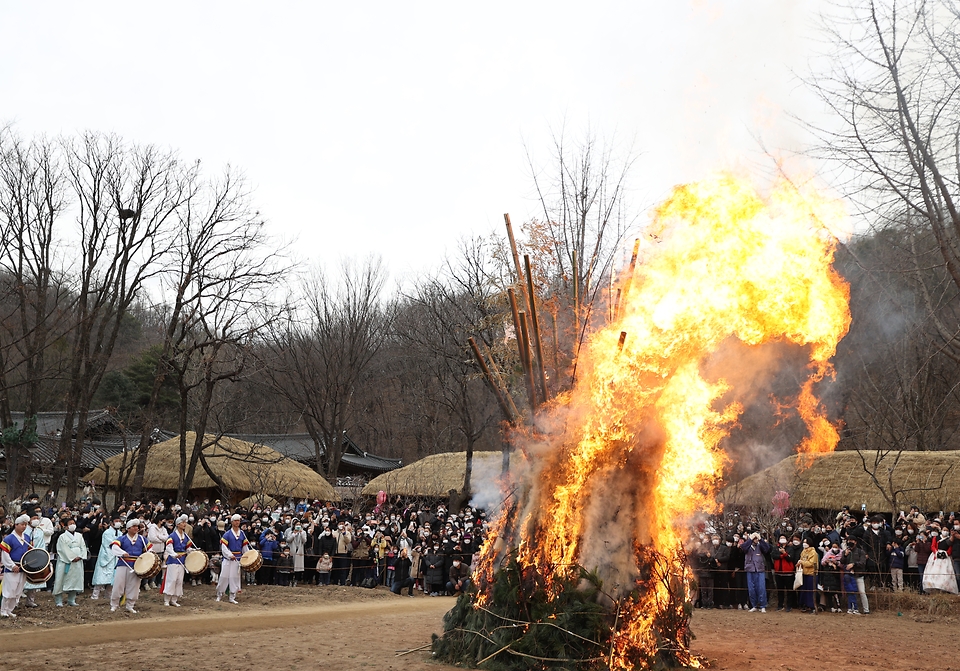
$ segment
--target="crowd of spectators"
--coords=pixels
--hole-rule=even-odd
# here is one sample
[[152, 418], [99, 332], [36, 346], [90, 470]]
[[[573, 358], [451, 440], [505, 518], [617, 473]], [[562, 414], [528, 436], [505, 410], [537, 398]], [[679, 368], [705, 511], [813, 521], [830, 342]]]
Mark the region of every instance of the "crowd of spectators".
[[[193, 585], [211, 584], [217, 581], [221, 561], [220, 540], [232, 514], [239, 513], [250, 548], [259, 550], [263, 559], [260, 569], [242, 576], [247, 585], [276, 585], [293, 588], [314, 585], [334, 585], [368, 587], [385, 586], [398, 595], [404, 588], [409, 596], [456, 594], [468, 588], [471, 565], [482, 544], [487, 525], [486, 512], [469, 506], [450, 512], [444, 504], [422, 501], [383, 505], [365, 513], [322, 501], [292, 500], [281, 506], [228, 507], [219, 500], [201, 500], [182, 507], [163, 500], [123, 502], [108, 512], [98, 497], [87, 497], [74, 507], [58, 504], [50, 491], [44, 498], [31, 494], [0, 508], [0, 534], [9, 534], [19, 511], [39, 508], [45, 525], [49, 526], [47, 548], [56, 562], [57, 537], [63, 530], [62, 520], [73, 519], [90, 552], [85, 564], [85, 586], [100, 591], [94, 582], [98, 561], [116, 562], [115, 556], [100, 552], [106, 530], [126, 528], [127, 519], [141, 520], [140, 532], [160, 553], [179, 515], [187, 515], [187, 534], [209, 557], [209, 567], [201, 574], [187, 577]], [[148, 590], [160, 586], [162, 573], [142, 584]]]
[[919, 593], [942, 592], [957, 594], [960, 587], [960, 514], [939, 512], [925, 515], [915, 506], [893, 518], [844, 508], [836, 514], [814, 520], [811, 512], [764, 520], [757, 516], [723, 515], [703, 524], [688, 558], [700, 585], [696, 607], [766, 612], [768, 607], [784, 612], [870, 614], [869, 592], [914, 590]]

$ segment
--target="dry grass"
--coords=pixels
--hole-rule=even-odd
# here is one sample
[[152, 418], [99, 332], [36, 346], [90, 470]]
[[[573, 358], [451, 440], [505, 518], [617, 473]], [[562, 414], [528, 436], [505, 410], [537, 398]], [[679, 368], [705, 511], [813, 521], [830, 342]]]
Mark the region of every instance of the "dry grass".
[[[324, 499], [337, 499], [335, 489], [316, 472], [264, 445], [258, 445], [231, 438], [206, 435], [203, 455], [210, 468], [231, 490], [239, 492], [260, 492], [277, 497], [291, 496]], [[152, 446], [148, 450], [144, 488], [171, 491], [177, 489], [180, 476], [180, 436]], [[85, 480], [116, 488], [125, 474], [130, 482], [131, 465], [136, 461], [137, 450], [108, 459], [86, 476]], [[213, 480], [199, 464], [191, 489], [205, 489], [218, 487]], [[189, 456], [197, 434], [189, 431], [186, 435], [186, 449]]]

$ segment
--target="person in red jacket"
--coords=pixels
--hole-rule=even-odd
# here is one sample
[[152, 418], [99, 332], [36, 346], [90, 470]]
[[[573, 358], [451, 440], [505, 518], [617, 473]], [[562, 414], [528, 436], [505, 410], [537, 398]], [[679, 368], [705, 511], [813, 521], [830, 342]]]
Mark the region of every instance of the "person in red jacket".
[[797, 594], [793, 587], [795, 575], [795, 564], [791, 559], [787, 544], [787, 538], [784, 534], [778, 538], [778, 544], [772, 549], [771, 554], [773, 561], [774, 575], [777, 592], [777, 610], [788, 612], [797, 607]]

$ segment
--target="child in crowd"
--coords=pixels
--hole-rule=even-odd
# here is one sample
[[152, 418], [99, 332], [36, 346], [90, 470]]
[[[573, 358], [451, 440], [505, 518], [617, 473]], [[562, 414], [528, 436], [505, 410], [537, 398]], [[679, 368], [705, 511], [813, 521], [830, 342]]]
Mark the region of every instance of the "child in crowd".
[[294, 562], [287, 545], [281, 546], [281, 553], [276, 566], [276, 570], [277, 584], [281, 586], [290, 586], [294, 570]]
[[333, 565], [333, 561], [329, 553], [324, 553], [317, 563], [316, 570], [317, 571], [319, 584], [326, 585], [330, 585], [330, 578]]

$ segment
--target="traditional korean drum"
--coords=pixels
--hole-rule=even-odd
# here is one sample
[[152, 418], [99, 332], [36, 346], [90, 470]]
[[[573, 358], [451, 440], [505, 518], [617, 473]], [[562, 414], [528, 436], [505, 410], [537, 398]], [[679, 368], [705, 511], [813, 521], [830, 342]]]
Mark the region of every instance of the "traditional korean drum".
[[25, 574], [27, 582], [34, 584], [44, 583], [52, 577], [53, 573], [49, 554], [46, 550], [38, 548], [28, 550], [22, 557], [20, 564], [21, 571]]
[[255, 549], [250, 549], [243, 553], [240, 559], [240, 566], [243, 571], [248, 572], [256, 572], [262, 565], [263, 561], [261, 553]]
[[205, 571], [209, 565], [209, 559], [207, 554], [202, 551], [196, 550], [187, 554], [184, 560], [185, 571], [191, 575], [197, 575]]
[[134, 566], [134, 571], [137, 576], [144, 579], [148, 579], [157, 575], [162, 570], [162, 564], [160, 555], [152, 552], [145, 552], [135, 559]]

